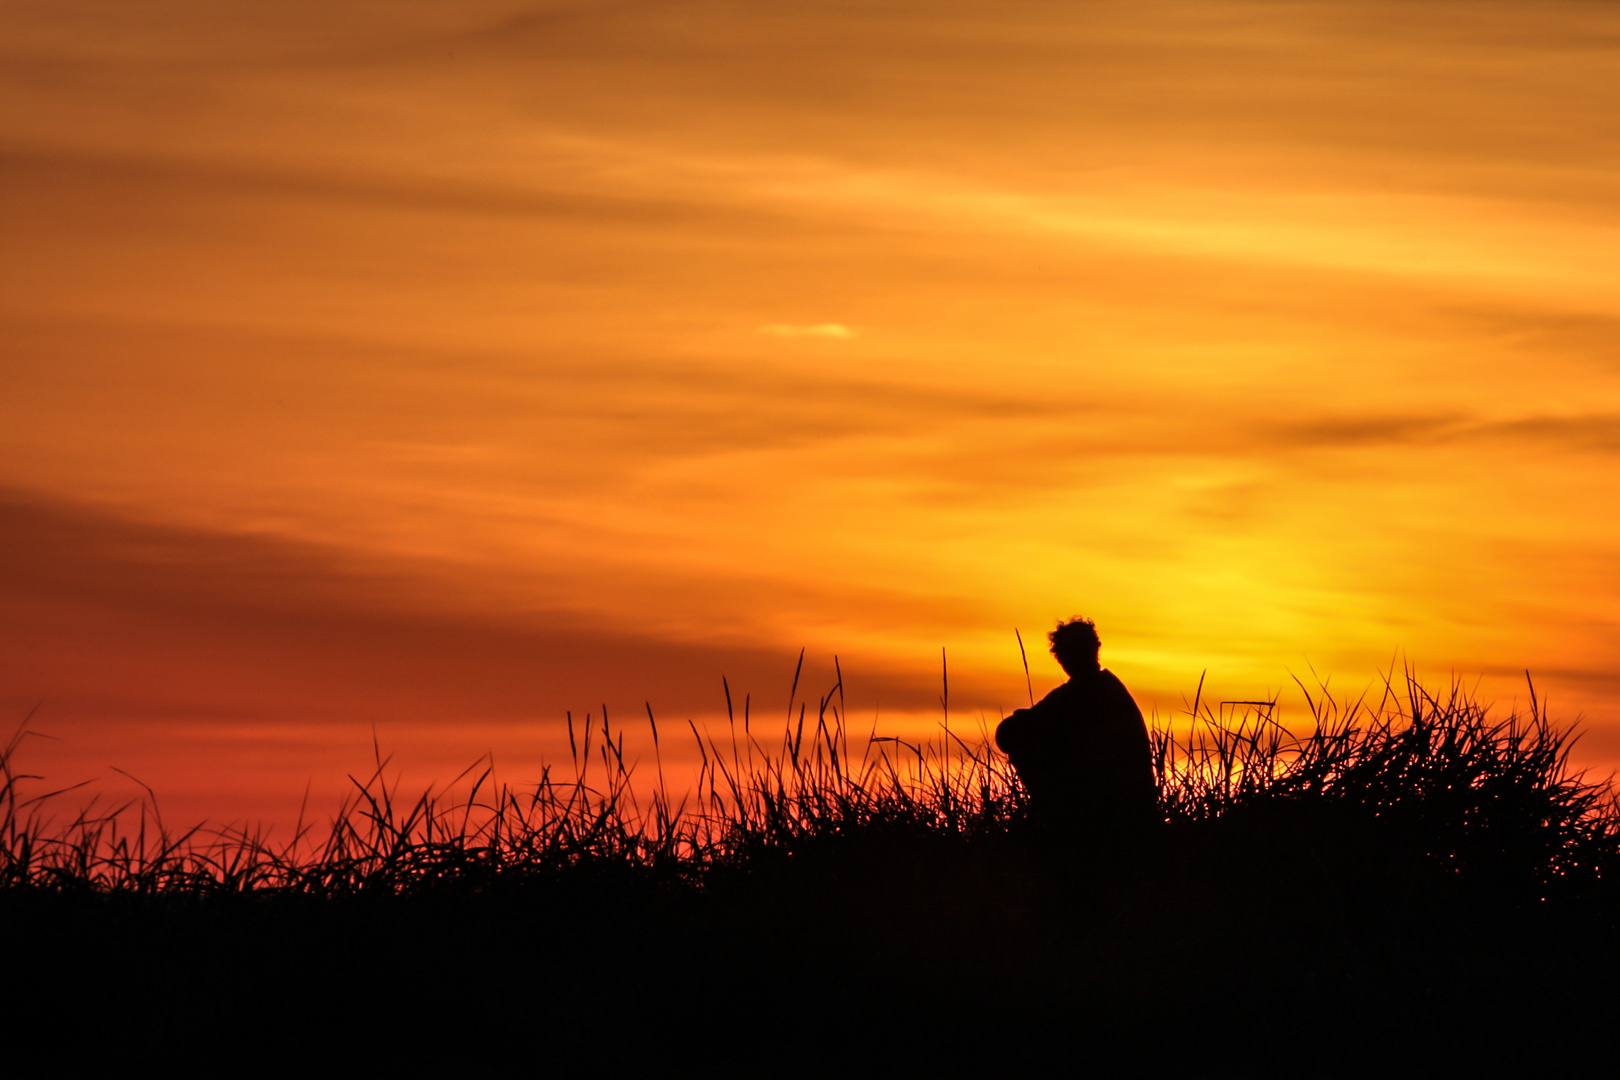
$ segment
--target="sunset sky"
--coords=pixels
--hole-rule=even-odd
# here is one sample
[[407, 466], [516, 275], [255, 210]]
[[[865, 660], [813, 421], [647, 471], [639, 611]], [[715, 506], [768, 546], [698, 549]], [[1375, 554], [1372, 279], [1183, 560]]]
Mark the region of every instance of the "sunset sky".
[[1029, 641], [1036, 693], [1061, 678], [1041, 639], [1058, 615], [1096, 618], [1108, 667], [1164, 715], [1207, 676], [1220, 696], [1254, 698], [1319, 674], [1356, 691], [1403, 658], [1440, 683], [1455, 673], [1506, 706], [1531, 672], [1560, 720], [1586, 719], [1585, 762], [1620, 763], [1620, 5], [1610, 3], [1120, 2], [519, 2], [515, 0], [0, 0], [0, 720], [41, 730], [27, 761], [55, 781], [148, 782], [179, 816], [284, 818], [306, 789], [333, 795], [381, 742], [420, 783], [448, 777], [489, 749], [514, 783], [565, 745], [564, 710], [707, 720], [723, 715], [722, 674], [776, 724], [803, 646], [811, 695], [826, 693], [837, 653], [858, 723], [933, 724], [945, 647], [954, 716], [993, 719], [1026, 695], [1013, 627]]

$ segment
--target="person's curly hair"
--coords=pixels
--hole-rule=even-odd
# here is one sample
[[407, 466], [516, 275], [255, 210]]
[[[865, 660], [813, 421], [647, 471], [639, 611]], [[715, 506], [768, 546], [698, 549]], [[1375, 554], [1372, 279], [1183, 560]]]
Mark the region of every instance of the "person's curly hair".
[[1051, 652], [1065, 671], [1071, 673], [1091, 667], [1100, 648], [1100, 640], [1092, 620], [1081, 617], [1077, 617], [1061, 622], [1048, 635]]

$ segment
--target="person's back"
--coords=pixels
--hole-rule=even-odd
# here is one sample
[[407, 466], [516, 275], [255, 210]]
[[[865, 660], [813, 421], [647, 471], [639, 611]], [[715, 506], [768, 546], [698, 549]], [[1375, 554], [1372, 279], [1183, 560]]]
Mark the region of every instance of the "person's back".
[[1132, 835], [1150, 827], [1160, 819], [1148, 737], [1141, 712], [1120, 680], [1096, 662], [1100, 644], [1090, 621], [1077, 619], [1060, 625], [1051, 636], [1054, 654], [1071, 678], [1030, 708], [1017, 710], [996, 729], [996, 744], [1008, 755], [1039, 816], [1057, 824], [1101, 835]]

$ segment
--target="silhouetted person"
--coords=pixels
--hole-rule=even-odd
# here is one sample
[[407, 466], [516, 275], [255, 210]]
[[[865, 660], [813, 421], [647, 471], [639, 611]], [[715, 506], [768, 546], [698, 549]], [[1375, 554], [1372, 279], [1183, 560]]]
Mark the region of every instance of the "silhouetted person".
[[1078, 618], [1060, 624], [1049, 636], [1052, 653], [1070, 678], [1030, 708], [1017, 710], [996, 728], [997, 746], [1006, 753], [1030, 797], [1032, 811], [1043, 821], [1106, 841], [1142, 834], [1160, 820], [1148, 737], [1141, 712], [1119, 678], [1099, 666], [1100, 641], [1092, 621]]

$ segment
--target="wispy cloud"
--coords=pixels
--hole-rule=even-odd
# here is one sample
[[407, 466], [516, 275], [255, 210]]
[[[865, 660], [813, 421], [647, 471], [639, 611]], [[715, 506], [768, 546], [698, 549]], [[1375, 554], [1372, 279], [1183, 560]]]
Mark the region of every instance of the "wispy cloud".
[[781, 338], [810, 338], [847, 339], [857, 336], [857, 331], [841, 323], [797, 324], [786, 324], [779, 323], [765, 325], [758, 328], [759, 333], [766, 336]]

